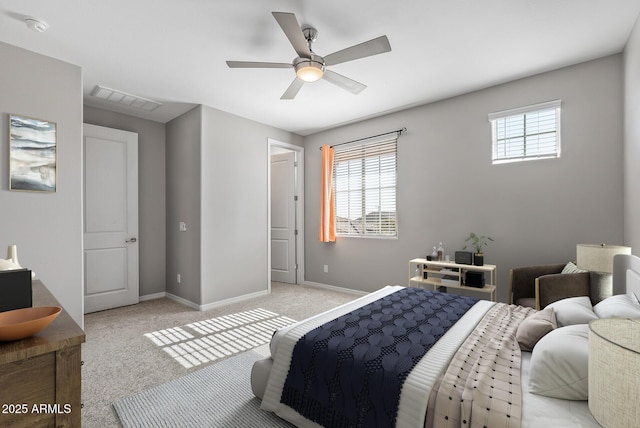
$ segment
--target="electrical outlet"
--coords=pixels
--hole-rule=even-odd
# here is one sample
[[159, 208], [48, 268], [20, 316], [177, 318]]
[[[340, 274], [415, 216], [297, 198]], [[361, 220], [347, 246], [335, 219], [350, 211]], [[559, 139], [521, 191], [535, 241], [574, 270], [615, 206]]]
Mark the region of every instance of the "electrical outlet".
[[182, 232], [186, 232], [187, 230], [187, 228], [186, 223], [181, 221], [180, 223], [179, 221], [179, 231]]
[[179, 272], [177, 275], [177, 283], [180, 284], [181, 282], [181, 275]]
[[324, 267], [324, 273], [328, 273], [328, 265], [325, 264]]

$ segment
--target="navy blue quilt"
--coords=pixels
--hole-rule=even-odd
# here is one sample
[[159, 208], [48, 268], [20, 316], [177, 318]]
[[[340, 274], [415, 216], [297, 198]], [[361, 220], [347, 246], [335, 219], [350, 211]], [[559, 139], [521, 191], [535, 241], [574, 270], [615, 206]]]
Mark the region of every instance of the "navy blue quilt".
[[408, 374], [439, 338], [476, 303], [478, 299], [414, 288], [405, 288], [329, 322], [307, 333], [295, 345], [288, 373], [280, 401], [307, 418], [325, 427], [391, 427], [395, 426], [401, 387]]

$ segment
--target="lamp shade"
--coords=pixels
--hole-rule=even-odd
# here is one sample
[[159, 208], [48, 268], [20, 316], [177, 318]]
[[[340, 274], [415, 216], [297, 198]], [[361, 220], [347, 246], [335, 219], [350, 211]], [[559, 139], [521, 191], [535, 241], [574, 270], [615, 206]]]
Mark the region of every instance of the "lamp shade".
[[605, 318], [593, 321], [589, 325], [589, 359], [588, 382], [589, 386], [588, 401], [589, 408], [596, 421], [606, 428], [633, 427], [638, 425], [640, 418], [640, 382], [638, 378], [640, 371], [640, 319]]
[[631, 254], [631, 248], [625, 246], [598, 244], [578, 244], [576, 252], [576, 263], [578, 268], [590, 271], [613, 273], [613, 256], [619, 254]]
[[294, 62], [294, 67], [297, 77], [306, 82], [314, 82], [322, 78], [325, 70], [324, 63], [321, 58], [314, 54], [312, 54], [310, 58], [297, 58]]

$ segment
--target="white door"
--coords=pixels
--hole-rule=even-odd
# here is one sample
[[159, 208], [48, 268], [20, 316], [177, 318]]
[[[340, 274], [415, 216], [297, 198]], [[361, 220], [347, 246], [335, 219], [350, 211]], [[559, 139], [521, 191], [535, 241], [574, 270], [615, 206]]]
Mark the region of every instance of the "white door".
[[92, 125], [84, 124], [83, 146], [84, 152], [84, 227], [83, 240], [85, 313], [139, 303], [138, 230], [138, 135], [135, 133]]
[[288, 152], [271, 156], [271, 277], [272, 281], [296, 284], [296, 232], [295, 171], [295, 152]]

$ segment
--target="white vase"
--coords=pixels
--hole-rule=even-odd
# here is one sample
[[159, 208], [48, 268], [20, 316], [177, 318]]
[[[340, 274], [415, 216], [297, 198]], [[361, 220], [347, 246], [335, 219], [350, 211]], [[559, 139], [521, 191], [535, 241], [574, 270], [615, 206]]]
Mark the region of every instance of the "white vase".
[[17, 253], [17, 245], [9, 245], [7, 251], [7, 259], [10, 260], [17, 265], [19, 265]]

